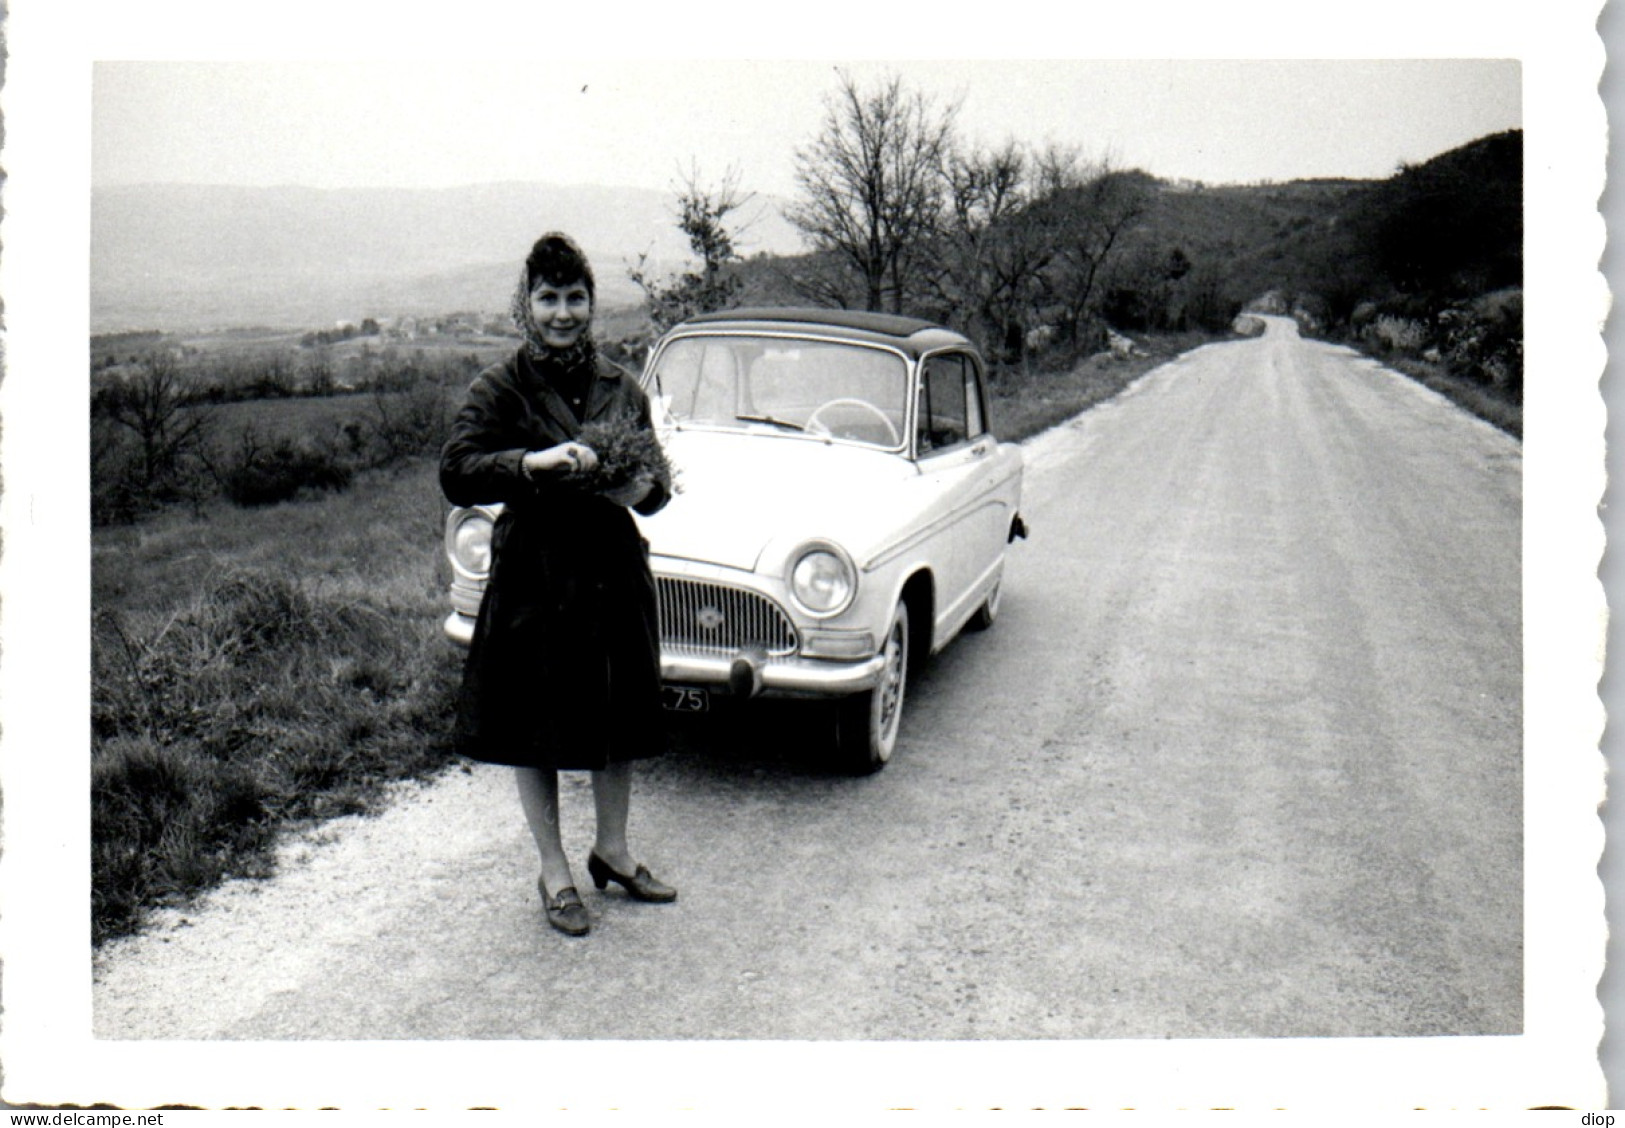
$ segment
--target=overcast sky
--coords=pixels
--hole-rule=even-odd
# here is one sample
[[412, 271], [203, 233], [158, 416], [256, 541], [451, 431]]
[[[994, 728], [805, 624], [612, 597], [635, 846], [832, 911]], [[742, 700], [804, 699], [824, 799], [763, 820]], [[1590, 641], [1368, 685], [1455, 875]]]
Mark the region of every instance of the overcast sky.
[[1164, 177], [1227, 183], [1318, 177], [1379, 177], [1483, 135], [1522, 125], [1520, 64], [1510, 60], [1000, 61], [685, 61], [668, 62], [488, 63], [411, 61], [333, 62], [96, 62], [93, 69], [91, 181], [97, 185], [156, 182], [318, 186], [445, 186], [515, 180], [669, 188], [693, 161], [707, 182], [736, 165], [746, 191], [793, 195], [793, 150], [815, 136], [840, 65], [868, 84], [893, 73], [943, 106], [958, 103], [961, 134], [978, 143], [1056, 141]]

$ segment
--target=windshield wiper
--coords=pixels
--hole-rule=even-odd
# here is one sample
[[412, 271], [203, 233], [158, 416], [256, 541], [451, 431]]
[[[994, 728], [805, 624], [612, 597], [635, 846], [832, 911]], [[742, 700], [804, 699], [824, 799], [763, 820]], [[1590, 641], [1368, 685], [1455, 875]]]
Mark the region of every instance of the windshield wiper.
[[763, 423], [798, 432], [805, 432], [806, 428], [800, 424], [791, 421], [764, 415], [735, 415], [737, 421]]

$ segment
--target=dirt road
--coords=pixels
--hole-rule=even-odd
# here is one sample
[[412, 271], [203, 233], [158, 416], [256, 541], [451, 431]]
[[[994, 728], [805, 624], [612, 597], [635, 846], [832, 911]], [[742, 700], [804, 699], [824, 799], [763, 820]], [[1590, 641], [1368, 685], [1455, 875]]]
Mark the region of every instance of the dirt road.
[[[646, 906], [594, 891], [577, 863], [595, 932], [573, 941], [546, 928], [534, 889], [535, 868], [506, 771], [480, 768], [406, 791], [381, 818], [345, 821], [292, 848], [278, 879], [229, 887], [142, 937], [108, 946], [96, 962], [95, 1033], [102, 1038], [1036, 1039], [1517, 1033], [1521, 1026], [1521, 825], [1520, 446], [1411, 383], [1275, 320], [1264, 338], [1207, 347], [1149, 375], [1122, 398], [1030, 443], [1026, 510], [1034, 537], [1014, 550], [1001, 620], [917, 670], [897, 756], [880, 776], [855, 781], [822, 772], [802, 712], [772, 708], [756, 721], [683, 729], [680, 750], [639, 775], [632, 836], [656, 873], [682, 889], [675, 906]], [[566, 844], [584, 861], [592, 809], [584, 777], [565, 779]]]

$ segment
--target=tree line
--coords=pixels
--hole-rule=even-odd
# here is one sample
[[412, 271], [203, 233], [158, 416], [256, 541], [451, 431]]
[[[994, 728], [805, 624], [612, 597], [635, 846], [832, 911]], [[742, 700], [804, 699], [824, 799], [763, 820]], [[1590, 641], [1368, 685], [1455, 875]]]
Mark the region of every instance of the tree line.
[[1379, 181], [1312, 180], [1242, 186], [1173, 185], [1057, 144], [972, 145], [958, 130], [958, 104], [941, 104], [892, 76], [867, 88], [842, 71], [814, 135], [793, 151], [797, 194], [785, 215], [802, 233], [810, 252], [784, 259], [745, 260], [738, 251], [746, 194], [734, 169], [713, 187], [692, 167], [677, 191], [677, 223], [699, 262], [698, 268], [665, 282], [650, 279], [641, 260], [630, 276], [643, 287], [656, 332], [694, 313], [746, 304], [792, 303], [913, 314], [954, 326], [977, 341], [995, 368], [1057, 366], [1102, 347], [1112, 331], [1225, 330], [1244, 307], [1270, 296], [1314, 331], [1437, 366], [1510, 402], [1521, 402], [1522, 140], [1520, 131], [1490, 136]]
[[[266, 352], [249, 361], [228, 362], [210, 358], [182, 359], [171, 350], [153, 349], [118, 370], [94, 375], [91, 396], [91, 513], [93, 525], [128, 524], [170, 503], [199, 505], [218, 496], [244, 508], [275, 503], [306, 493], [345, 489], [358, 472], [387, 466], [438, 450], [460, 390], [488, 360], [475, 354], [447, 354], [430, 359], [415, 351], [376, 359], [363, 388], [340, 395], [323, 360], [314, 360], [316, 379], [294, 380], [294, 366], [281, 352]], [[258, 407], [270, 401], [332, 404], [332, 409], [306, 412], [303, 424], [268, 414], [256, 420], [253, 411], [228, 414], [232, 404], [246, 402]]]
[[733, 217], [753, 196], [740, 190], [737, 170], [730, 169], [719, 186], [707, 186], [694, 168], [679, 187], [677, 222], [699, 261], [698, 269], [663, 282], [649, 279], [641, 262], [629, 274], [644, 290], [657, 331], [695, 312], [730, 307], [753, 290], [821, 306], [912, 314], [947, 323], [973, 336], [996, 367], [1025, 364], [1034, 353], [1062, 349], [1068, 355], [1101, 347], [1110, 321], [1146, 328], [1228, 325], [1239, 305], [1222, 299], [1213, 269], [1200, 270], [1183, 248], [1146, 248], [1134, 236], [1154, 201], [1158, 183], [1144, 171], [1119, 169], [1064, 145], [1031, 146], [1011, 140], [994, 147], [973, 146], [957, 130], [958, 104], [940, 105], [894, 76], [867, 90], [841, 71], [816, 135], [793, 154], [799, 196], [785, 214], [804, 236], [811, 253], [773, 262], [769, 281], [739, 255]]

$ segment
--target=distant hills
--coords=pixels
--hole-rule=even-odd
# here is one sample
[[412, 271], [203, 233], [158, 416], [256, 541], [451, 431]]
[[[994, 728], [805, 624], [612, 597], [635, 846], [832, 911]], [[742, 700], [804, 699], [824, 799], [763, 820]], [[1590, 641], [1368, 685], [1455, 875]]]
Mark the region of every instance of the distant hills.
[[[251, 326], [312, 328], [343, 321], [505, 310], [519, 264], [534, 237], [549, 229], [565, 230], [580, 242], [594, 264], [601, 301], [608, 307], [640, 301], [641, 292], [627, 280], [626, 267], [646, 251], [657, 271], [680, 269], [690, 255], [674, 223], [672, 193], [639, 189], [508, 183], [441, 189], [338, 189], [172, 185], [115, 186], [94, 189], [91, 211], [90, 320], [94, 334], [148, 329], [181, 332]], [[737, 213], [747, 229], [739, 241], [744, 254], [792, 254], [801, 249], [798, 233], [783, 219], [777, 201], [758, 196]]]
[[[310, 330], [343, 321], [505, 311], [519, 262], [535, 235], [556, 227], [576, 236], [594, 262], [602, 307], [636, 306], [642, 297], [625, 272], [646, 251], [656, 277], [689, 264], [688, 248], [674, 224], [672, 193], [637, 189], [510, 183], [445, 189], [318, 189], [156, 185], [97, 189], [92, 193], [91, 323], [94, 334], [148, 329], [175, 332], [255, 327]], [[1427, 318], [1451, 303], [1522, 283], [1522, 134], [1511, 130], [1475, 141], [1379, 180], [1312, 179], [1272, 184], [1210, 186], [1160, 181], [1142, 173], [1150, 204], [1118, 250], [1100, 313], [1118, 329], [1223, 325], [1245, 302], [1276, 293], [1332, 324], [1346, 324], [1358, 308], [1376, 306]], [[762, 302], [806, 301], [785, 279], [815, 265], [777, 200], [758, 196], [728, 220], [745, 257], [743, 299]]]

